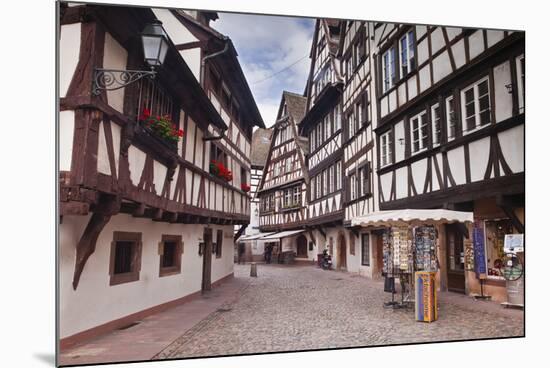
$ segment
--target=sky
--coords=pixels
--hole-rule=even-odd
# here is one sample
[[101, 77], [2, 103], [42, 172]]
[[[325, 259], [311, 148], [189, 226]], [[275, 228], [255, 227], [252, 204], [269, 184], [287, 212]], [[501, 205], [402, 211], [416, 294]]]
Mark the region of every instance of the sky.
[[211, 27], [231, 38], [239, 56], [239, 61], [264, 121], [267, 128], [274, 124], [283, 90], [303, 94], [309, 71], [310, 63], [309, 55], [314, 28], [315, 20], [307, 18], [238, 14], [218, 12], [219, 19], [211, 23]]

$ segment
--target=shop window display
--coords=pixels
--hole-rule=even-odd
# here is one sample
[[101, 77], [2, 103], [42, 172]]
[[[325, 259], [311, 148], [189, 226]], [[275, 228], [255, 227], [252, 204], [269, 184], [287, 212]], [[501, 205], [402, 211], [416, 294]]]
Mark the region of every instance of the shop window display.
[[502, 219], [498, 220], [489, 220], [485, 221], [486, 245], [486, 251], [488, 271], [488, 278], [503, 279], [502, 272], [506, 258], [504, 250], [504, 240], [506, 234], [510, 234], [517, 233], [510, 220], [506, 219]]

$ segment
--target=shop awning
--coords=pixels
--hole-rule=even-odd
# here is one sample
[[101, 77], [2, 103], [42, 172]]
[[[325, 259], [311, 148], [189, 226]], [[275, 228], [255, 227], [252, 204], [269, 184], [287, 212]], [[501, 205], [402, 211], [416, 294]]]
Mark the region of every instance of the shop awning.
[[265, 236], [269, 236], [270, 235], [275, 234], [275, 232], [261, 232], [261, 233], [245, 236], [240, 237], [237, 241], [238, 242], [245, 242], [250, 241], [259, 240]]
[[287, 237], [292, 236], [303, 232], [306, 230], [290, 230], [288, 231], [284, 231], [276, 233], [272, 235], [262, 237], [261, 240], [276, 240]]
[[429, 224], [433, 225], [458, 222], [461, 223], [473, 222], [473, 212], [467, 212], [457, 211], [442, 209], [404, 209], [402, 210], [397, 210], [379, 211], [366, 215], [353, 218], [351, 222], [351, 226], [380, 226], [403, 225], [416, 225]]

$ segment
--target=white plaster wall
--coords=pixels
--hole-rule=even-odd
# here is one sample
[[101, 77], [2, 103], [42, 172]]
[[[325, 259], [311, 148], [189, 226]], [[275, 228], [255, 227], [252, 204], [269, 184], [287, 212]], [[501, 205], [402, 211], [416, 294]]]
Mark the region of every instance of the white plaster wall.
[[427, 39], [425, 39], [420, 42], [419, 42], [417, 46], [418, 60], [418, 65], [422, 65], [429, 57], [429, 52]]
[[170, 194], [170, 199], [174, 198], [174, 194], [175, 194], [177, 178], [178, 178], [180, 169], [180, 165], [179, 164], [176, 168], [172, 182], [171, 181], [170, 191], [169, 196]]
[[455, 62], [456, 67], [457, 69], [461, 67], [465, 64], [465, 46], [464, 41], [463, 39], [451, 46], [451, 51], [452, 51]]
[[186, 169], [185, 172], [186, 188], [185, 195], [185, 199], [187, 204], [191, 204], [192, 200], [192, 194], [191, 187], [192, 189], [193, 172], [190, 170]]
[[[113, 217], [100, 234], [97, 242], [96, 249], [89, 259], [83, 271], [77, 290], [73, 290], [72, 285], [75, 257], [75, 247], [85, 227], [90, 216], [65, 216], [59, 230], [60, 306], [60, 336], [63, 338], [121, 317], [164, 303], [180, 298], [200, 290], [202, 274], [202, 259], [198, 254], [198, 240], [203, 234], [204, 226], [195, 225], [171, 224], [119, 214]], [[114, 231], [141, 232], [143, 241], [140, 280], [113, 286], [109, 286], [109, 264], [111, 244]], [[162, 234], [181, 235], [184, 244], [181, 274], [159, 277], [159, 265], [158, 244]], [[233, 246], [231, 240], [224, 238], [221, 260], [213, 256], [212, 269], [212, 283], [231, 273], [233, 269]], [[214, 235], [219, 227], [232, 234], [232, 226], [212, 226]]]
[[433, 60], [433, 75], [434, 83], [436, 83], [448, 75], [452, 72], [452, 68], [448, 52], [443, 52]]
[[382, 97], [380, 104], [381, 113], [381, 117], [383, 117], [387, 115], [388, 113], [388, 98], [387, 96], [383, 98]]
[[97, 161], [97, 166], [98, 172], [108, 175], [111, 175], [111, 172], [109, 162], [108, 152], [106, 144], [105, 131], [105, 126], [103, 121], [99, 125], [99, 129]]
[[432, 55], [439, 51], [439, 50], [445, 46], [445, 41], [443, 36], [442, 27], [437, 27], [431, 34], [432, 54]]
[[59, 53], [59, 93], [61, 98], [66, 96], [67, 91], [79, 60], [81, 33], [81, 23], [76, 23], [74, 24], [62, 25], [60, 28]]
[[[339, 228], [344, 232], [347, 244], [346, 250], [347, 254], [347, 260], [346, 258], [347, 268], [347, 272], [357, 273], [359, 272], [361, 261], [361, 240], [360, 236], [356, 237], [352, 232], [348, 231], [343, 228]], [[351, 254], [351, 239], [354, 238], [355, 250], [354, 255]]]
[[491, 138], [488, 137], [475, 141], [469, 144], [470, 165], [471, 175], [471, 181], [473, 182], [483, 180], [485, 172], [488, 162], [490, 150], [490, 139]]
[[200, 82], [201, 54], [200, 48], [194, 48], [192, 49], [183, 50], [179, 51], [184, 60], [189, 67], [196, 79]]
[[462, 29], [461, 28], [451, 27], [446, 27], [446, 31], [448, 36], [449, 41], [451, 41], [459, 35], [462, 31]]
[[188, 117], [187, 130], [188, 131], [184, 133], [187, 139], [185, 155], [185, 159], [189, 162], [193, 162], [193, 152], [194, 148], [195, 132], [196, 126], [194, 122], [191, 118], [192, 117]]
[[163, 188], [167, 172], [167, 167], [159, 162], [155, 160], [153, 160], [153, 168], [154, 176], [153, 183], [154, 183], [157, 194], [161, 193]]
[[416, 25], [416, 37], [419, 38], [423, 36], [426, 32], [427, 31], [427, 27], [422, 25], [418, 25], [417, 27]]
[[175, 45], [198, 41], [186, 27], [182, 25], [182, 23], [171, 13], [169, 9], [164, 9], [152, 8], [153, 12], [157, 18], [162, 21], [164, 28], [172, 41]]
[[422, 92], [426, 90], [426, 89], [430, 87], [430, 64], [428, 64], [422, 68], [419, 72], [420, 84], [420, 92]]
[[[106, 31], [104, 45], [104, 51], [103, 68], [110, 69], [125, 70], [127, 65], [127, 60], [128, 52]], [[111, 91], [107, 91], [107, 96], [108, 104], [116, 110], [122, 113], [123, 111], [125, 87]]]
[[[437, 175], [435, 169], [435, 164], [432, 164], [432, 179], [433, 177], [432, 184], [432, 190], [435, 191], [441, 189], [437, 180]], [[439, 153], [432, 157], [437, 161], [437, 162], [439, 170], [442, 179], [443, 181], [443, 172], [442, 159], [442, 155], [443, 154]]]
[[411, 100], [417, 95], [417, 84], [416, 77], [412, 77], [407, 80], [408, 96], [410, 101]]
[[470, 35], [468, 40], [469, 42], [470, 56], [470, 60], [474, 59], [477, 56], [483, 52], [484, 48], [483, 34], [483, 30], [479, 30]]
[[423, 159], [415, 162], [411, 165], [412, 175], [415, 187], [418, 194], [422, 193], [424, 187], [427, 169], [427, 159]]
[[504, 31], [492, 30], [488, 30], [486, 31], [487, 35], [487, 41], [488, 47], [490, 47], [494, 45], [498, 42], [502, 40], [504, 37]]
[[144, 152], [132, 145], [130, 145], [128, 151], [128, 155], [130, 174], [130, 178], [133, 184], [136, 185], [139, 183], [143, 170], [145, 162], [146, 156]]
[[465, 170], [464, 149], [461, 145], [460, 147], [449, 151], [447, 156], [449, 164], [450, 170], [455, 181], [456, 185], [466, 184]]
[[397, 106], [397, 94], [396, 90], [395, 90], [391, 92], [388, 97], [389, 97], [389, 108], [390, 112], [395, 110]]
[[75, 119], [75, 115], [73, 110], [67, 110], [63, 111], [60, 111], [59, 116], [59, 171], [70, 171], [71, 167], [72, 155], [73, 142]]
[[113, 147], [115, 159], [115, 170], [117, 171], [117, 175], [118, 175], [119, 169], [120, 147], [121, 141], [122, 127], [117, 124], [113, 122], [111, 122], [110, 127], [111, 125], [111, 130], [113, 142]]
[[494, 77], [495, 95], [495, 116], [496, 122], [504, 120], [512, 116], [513, 96], [505, 86], [511, 83], [510, 63], [507, 61], [493, 68]]
[[[404, 123], [402, 120], [395, 125], [395, 146], [394, 144], [395, 152], [395, 158], [396, 162], [402, 161], [404, 159], [405, 155], [405, 145], [399, 143], [401, 142], [405, 142], [405, 138]], [[400, 141], [400, 139], [404, 140]]]
[[407, 97], [406, 92], [407, 84], [405, 83], [403, 83], [399, 85], [398, 90], [398, 98], [400, 106], [407, 102]]
[[517, 173], [524, 171], [524, 125], [521, 125], [507, 130], [498, 134], [499, 141], [504, 157], [512, 172]]
[[[215, 254], [212, 255], [212, 266], [211, 281], [214, 282], [232, 273], [233, 271], [234, 259], [233, 255], [234, 251], [233, 232], [233, 226], [229, 225], [224, 226], [211, 226], [213, 229], [214, 242], [216, 239], [217, 229], [223, 230], [222, 254], [220, 258], [217, 258]], [[203, 227], [199, 227], [201, 233], [202, 231]], [[200, 279], [201, 275], [200, 274], [196, 276]], [[195, 246], [195, 250], [197, 250], [199, 246]]]
[[396, 170], [396, 199], [404, 198], [407, 197], [408, 193], [407, 186], [408, 182], [407, 175], [407, 167], [403, 167]]
[[392, 176], [392, 172], [390, 172], [380, 176], [379, 175], [381, 183], [382, 193], [383, 196], [385, 201], [388, 201], [390, 197], [391, 190]]

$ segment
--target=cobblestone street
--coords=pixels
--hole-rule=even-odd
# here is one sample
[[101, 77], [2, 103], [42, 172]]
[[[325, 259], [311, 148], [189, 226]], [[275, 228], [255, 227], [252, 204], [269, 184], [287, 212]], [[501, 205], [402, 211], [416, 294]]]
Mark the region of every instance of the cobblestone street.
[[311, 265], [303, 266], [258, 265], [258, 278], [249, 278], [249, 266], [235, 265], [235, 281], [244, 282], [240, 297], [227, 303], [189, 330], [154, 357], [154, 359], [175, 358], [315, 349], [435, 341], [517, 336], [523, 336], [523, 311], [504, 309], [496, 303], [476, 301], [463, 295], [448, 293], [439, 293], [439, 319], [432, 323], [421, 323], [414, 320], [413, 309], [393, 310], [383, 309], [383, 302], [388, 301], [391, 294], [383, 292], [383, 283], [350, 274], [333, 271], [324, 271]]

